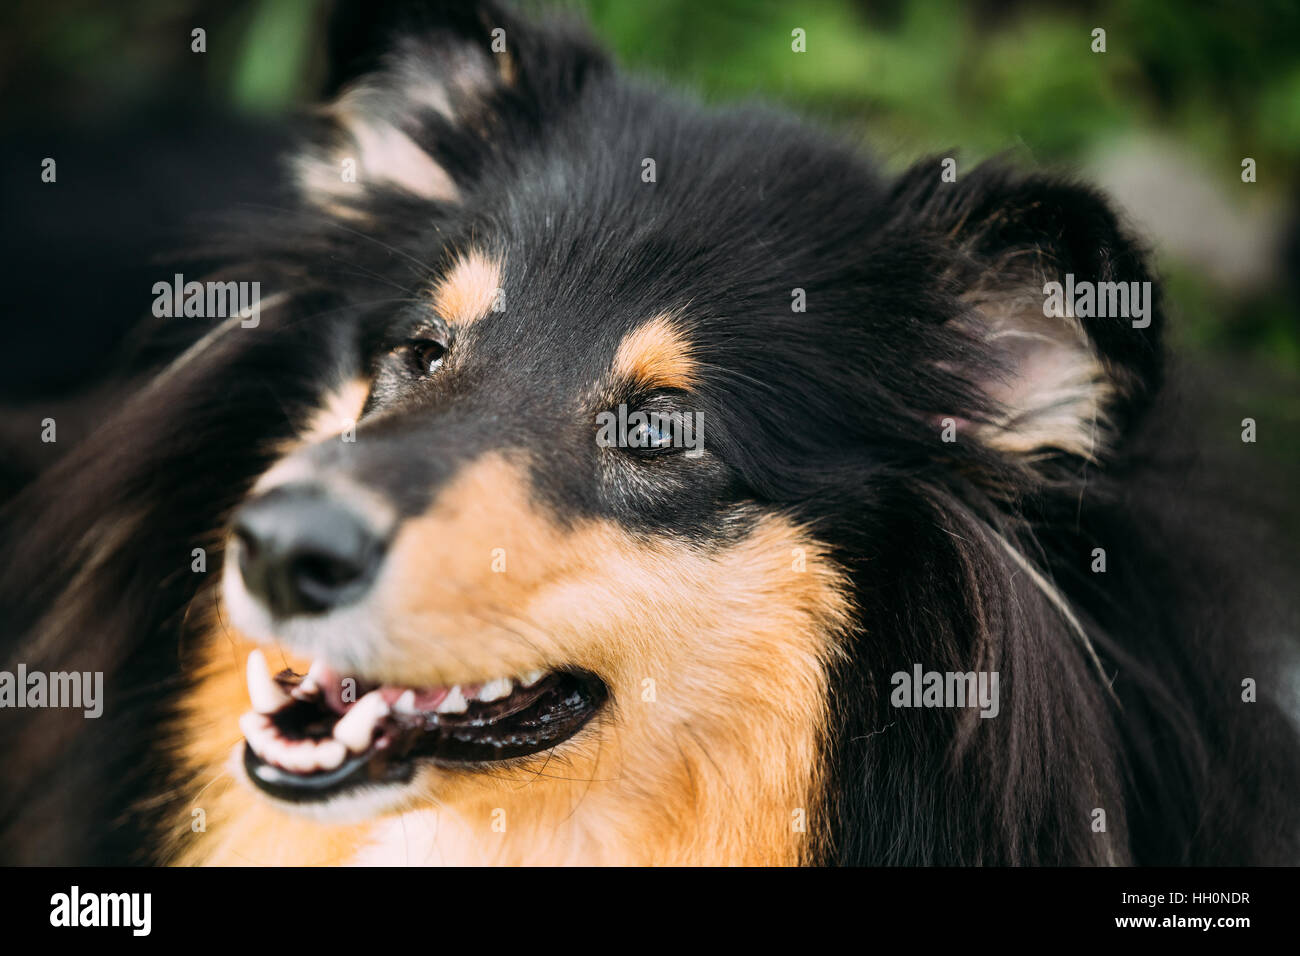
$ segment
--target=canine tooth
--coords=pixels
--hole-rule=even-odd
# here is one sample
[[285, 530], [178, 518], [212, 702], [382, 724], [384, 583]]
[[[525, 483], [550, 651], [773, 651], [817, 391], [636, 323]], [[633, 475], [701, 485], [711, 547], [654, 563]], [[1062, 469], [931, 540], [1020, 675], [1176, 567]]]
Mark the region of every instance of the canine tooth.
[[393, 712], [408, 714], [415, 714], [420, 712], [415, 704], [416, 698], [414, 690], [408, 689], [401, 694], [392, 705]]
[[370, 746], [374, 729], [378, 722], [389, 713], [389, 708], [378, 691], [372, 691], [360, 699], [339, 721], [333, 729], [333, 737], [353, 752], [362, 752]]
[[319, 660], [313, 660], [307, 673], [294, 690], [294, 696], [301, 699], [320, 693], [319, 678], [324, 669], [324, 665]]
[[272, 714], [292, 700], [271, 676], [264, 654], [259, 650], [255, 650], [250, 653], [247, 663], [247, 682], [250, 700], [255, 711], [260, 714]]
[[459, 685], [454, 685], [436, 709], [436, 713], [440, 714], [461, 713], [467, 711], [468, 703]]
[[513, 689], [513, 681], [509, 678], [499, 678], [490, 681], [483, 685], [478, 694], [478, 700], [485, 702], [491, 702], [509, 696]]
[[540, 681], [544, 675], [545, 671], [538, 669], [527, 672], [520, 677], [520, 682], [525, 688], [533, 685]]

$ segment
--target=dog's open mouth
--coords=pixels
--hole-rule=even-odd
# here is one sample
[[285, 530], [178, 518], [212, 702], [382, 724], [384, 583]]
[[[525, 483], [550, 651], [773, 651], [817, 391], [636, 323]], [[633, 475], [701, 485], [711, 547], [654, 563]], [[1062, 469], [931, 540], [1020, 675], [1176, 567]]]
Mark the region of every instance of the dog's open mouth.
[[303, 676], [287, 670], [272, 677], [262, 652], [254, 651], [248, 660], [248, 686], [253, 709], [239, 720], [245, 737], [244, 764], [251, 781], [272, 796], [294, 802], [322, 801], [361, 784], [405, 783], [420, 762], [460, 766], [526, 756], [555, 746], [574, 735], [596, 714], [608, 694], [604, 684], [592, 674], [576, 671], [535, 672], [476, 685], [424, 688], [380, 685], [341, 675], [318, 662]]

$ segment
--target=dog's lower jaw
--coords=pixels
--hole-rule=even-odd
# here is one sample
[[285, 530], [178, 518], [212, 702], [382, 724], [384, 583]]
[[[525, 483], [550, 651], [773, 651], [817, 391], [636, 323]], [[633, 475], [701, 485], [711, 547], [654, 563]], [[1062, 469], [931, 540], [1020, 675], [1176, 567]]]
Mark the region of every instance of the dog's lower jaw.
[[[524, 764], [498, 767], [486, 774], [425, 768], [409, 786], [410, 806], [393, 814], [359, 822], [331, 822], [285, 811], [239, 776], [241, 743], [231, 741], [236, 706], [244, 706], [243, 678], [236, 662], [207, 680], [236, 685], [228, 714], [190, 736], [186, 775], [190, 799], [179, 806], [163, 855], [166, 862], [187, 865], [789, 865], [813, 861], [828, 827], [823, 814], [820, 765], [825, 749], [825, 686], [814, 680], [775, 689], [778, 699], [814, 702], [796, 720], [790, 712], [758, 705], [770, 685], [755, 685], [753, 705], [713, 715], [703, 725], [695, 715], [673, 713], [671, 702], [646, 703], [634, 698], [598, 718], [573, 740]], [[243, 649], [220, 650], [238, 662]], [[217, 745], [225, 748], [224, 759], [214, 762]]]
[[169, 861], [178, 864], [235, 865], [489, 866], [494, 865], [796, 865], [814, 860], [823, 826], [817, 757], [821, 742], [770, 727], [756, 729], [782, 748], [763, 751], [767, 766], [745, 765], [755, 756], [710, 739], [710, 753], [683, 736], [679, 745], [664, 739], [677, 758], [648, 772], [629, 769], [614, 732], [574, 760], [558, 759], [494, 774], [480, 782], [469, 779], [453, 805], [434, 805], [416, 798], [409, 809], [364, 822], [339, 823], [285, 811], [245, 782], [227, 776], [196, 797], [193, 807], [204, 810], [204, 830], [184, 833]]

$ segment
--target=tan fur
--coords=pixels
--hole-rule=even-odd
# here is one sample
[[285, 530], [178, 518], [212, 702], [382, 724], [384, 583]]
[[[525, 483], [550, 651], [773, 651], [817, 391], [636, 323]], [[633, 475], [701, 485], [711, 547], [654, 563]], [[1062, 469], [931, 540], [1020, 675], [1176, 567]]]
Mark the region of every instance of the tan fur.
[[508, 88], [515, 87], [518, 77], [518, 66], [512, 54], [507, 51], [495, 54], [498, 66], [498, 74], [503, 85]]
[[340, 439], [350, 426], [355, 426], [360, 418], [371, 387], [370, 380], [357, 376], [331, 387], [321, 395], [316, 405], [298, 425], [295, 433], [286, 439], [275, 441], [269, 445], [268, 453], [277, 460], [276, 470], [261, 477], [257, 487], [263, 491], [272, 484], [281, 483], [287, 470], [298, 478], [309, 477], [315, 480], [332, 476], [318, 476], [311, 472], [304, 461], [293, 456], [312, 445], [333, 439]]
[[370, 382], [358, 376], [326, 394], [319, 409], [313, 414], [299, 438], [301, 444], [312, 444], [341, 434], [350, 426], [354, 426], [359, 419], [370, 389]]
[[432, 291], [435, 311], [451, 325], [467, 325], [485, 316], [492, 310], [502, 283], [503, 263], [478, 250], [471, 250], [459, 256], [447, 274], [439, 280]]
[[696, 380], [697, 370], [690, 343], [676, 318], [667, 313], [655, 317], [628, 334], [620, 344], [614, 360], [615, 375], [646, 388], [663, 388], [690, 389]]
[[[484, 772], [424, 771], [407, 812], [360, 827], [333, 827], [289, 819], [221, 770], [239, 733], [234, 723], [247, 707], [242, 674], [246, 648], [213, 631], [197, 695], [181, 728], [198, 805], [208, 807], [208, 833], [188, 833], [189, 811], [178, 822], [180, 862], [323, 862], [354, 857], [361, 862], [436, 863], [790, 864], [804, 860], [825, 833], [820, 776], [827, 713], [827, 674], [847, 613], [843, 576], [806, 532], [778, 514], [757, 515], [744, 538], [715, 552], [660, 537], [638, 537], [608, 522], [592, 520], [562, 528], [529, 496], [526, 463], [492, 455], [465, 470], [426, 514], [403, 525], [376, 588], [374, 629], [357, 638], [370, 678], [416, 685], [480, 681], [537, 667], [579, 666], [602, 676], [612, 690], [611, 704], [585, 730], [553, 751]], [[806, 816], [806, 833], [795, 828], [799, 812]]]

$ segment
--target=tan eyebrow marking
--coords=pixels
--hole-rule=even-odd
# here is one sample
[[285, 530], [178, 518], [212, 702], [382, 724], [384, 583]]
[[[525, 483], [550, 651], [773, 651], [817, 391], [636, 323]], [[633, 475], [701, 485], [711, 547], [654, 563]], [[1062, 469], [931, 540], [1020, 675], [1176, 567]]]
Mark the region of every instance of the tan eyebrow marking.
[[678, 319], [673, 314], [663, 313], [645, 323], [624, 337], [616, 353], [613, 367], [616, 375], [646, 388], [665, 388], [690, 389], [697, 381], [697, 364], [692, 354], [692, 345]]
[[447, 274], [436, 283], [432, 290], [435, 312], [452, 325], [469, 324], [483, 317], [493, 310], [501, 288], [503, 264], [500, 259], [494, 259], [479, 250], [471, 250], [459, 256]]

